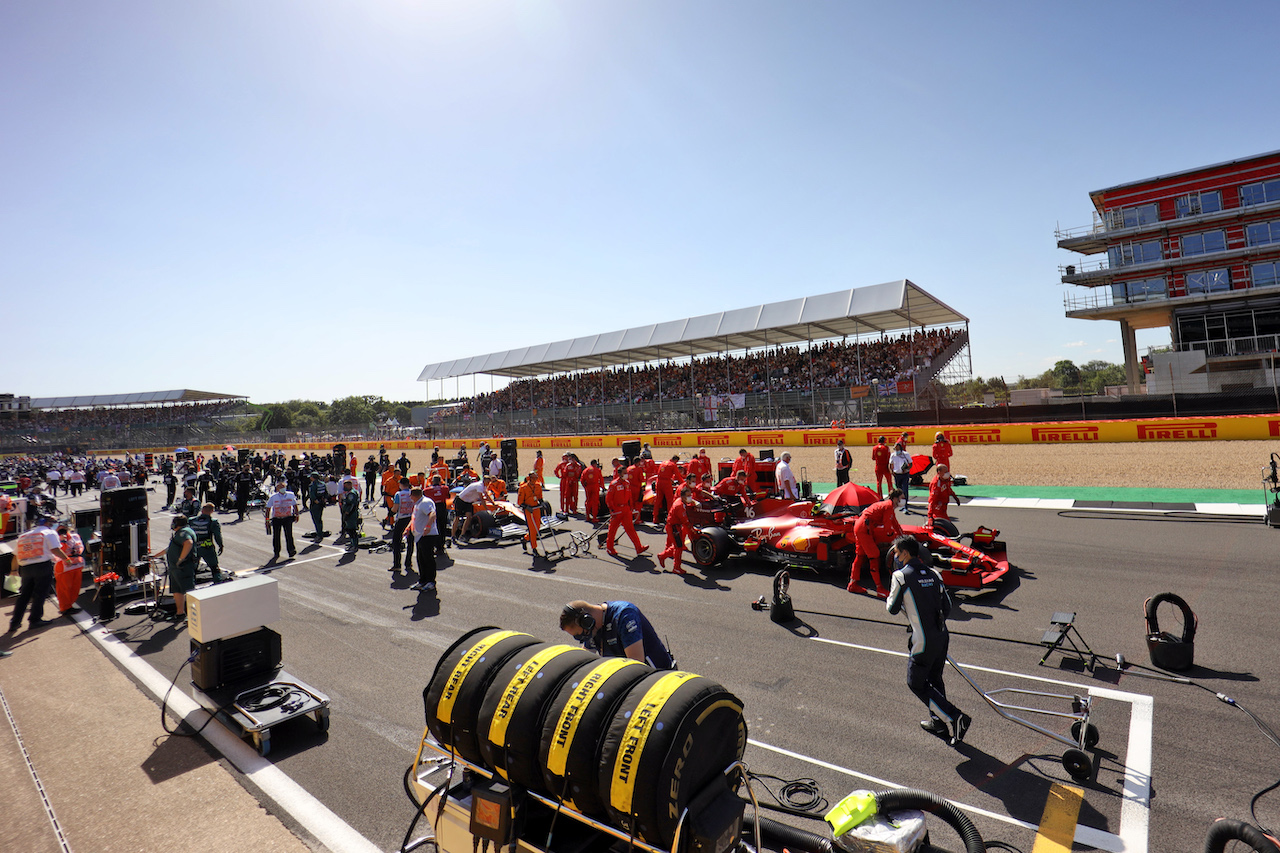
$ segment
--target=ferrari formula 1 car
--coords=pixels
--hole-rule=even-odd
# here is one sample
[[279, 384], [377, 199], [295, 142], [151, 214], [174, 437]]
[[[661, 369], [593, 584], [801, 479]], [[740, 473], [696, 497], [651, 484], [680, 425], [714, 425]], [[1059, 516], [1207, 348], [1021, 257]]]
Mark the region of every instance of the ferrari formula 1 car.
[[[873, 491], [856, 484], [846, 484], [819, 501], [770, 501], [756, 506], [756, 516], [723, 526], [700, 526], [691, 537], [691, 551], [700, 567], [713, 567], [736, 555], [750, 556], [789, 566], [847, 577], [858, 553], [853, 530], [858, 516], [868, 506], [879, 499]], [[949, 587], [979, 589], [992, 585], [1010, 570], [1005, 543], [997, 539], [998, 532], [983, 528], [960, 537], [948, 520], [930, 528], [902, 524], [903, 533], [915, 537], [922, 547], [921, 559], [937, 570]], [[881, 560], [887, 551], [888, 535], [876, 534], [877, 542], [881, 542]]]

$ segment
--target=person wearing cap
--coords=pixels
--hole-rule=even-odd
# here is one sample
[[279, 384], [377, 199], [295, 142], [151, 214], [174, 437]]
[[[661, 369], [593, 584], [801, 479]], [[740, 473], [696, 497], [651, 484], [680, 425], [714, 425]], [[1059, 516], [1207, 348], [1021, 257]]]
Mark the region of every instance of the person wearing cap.
[[692, 457], [687, 465], [686, 470], [690, 473], [694, 474], [696, 478], [696, 482], [701, 482], [702, 478], [704, 474], [711, 474], [712, 468], [711, 461], [707, 455], [705, 448], [699, 448], [698, 453]]
[[85, 562], [83, 541], [79, 535], [64, 522], [58, 524], [56, 529], [63, 551], [68, 555], [68, 559], [58, 561], [55, 567], [55, 589], [60, 612], [64, 615], [80, 612], [81, 608], [77, 606], [76, 602], [81, 592]]
[[[410, 481], [407, 477], [402, 477], [399, 481], [400, 489], [393, 497], [393, 502], [395, 517], [391, 535], [391, 548], [393, 559], [393, 564], [389, 571], [396, 573], [400, 572], [407, 530], [412, 520], [414, 506], [417, 501], [413, 496]], [[407, 566], [409, 561], [403, 562]]]
[[108, 491], [121, 487], [121, 480], [113, 470], [107, 470], [104, 475], [101, 481], [100, 486], [101, 491]]
[[339, 507], [341, 523], [341, 535], [347, 539], [347, 551], [352, 552], [358, 550], [360, 538], [360, 491], [353, 477], [344, 481]]
[[535, 472], [531, 471], [526, 475], [517, 492], [517, 503], [523, 513], [528, 533], [521, 540], [522, 550], [537, 555], [538, 532], [541, 525], [541, 513], [542, 491]]
[[851, 454], [845, 446], [844, 438], [838, 440], [835, 452], [835, 465], [836, 487], [849, 483], [849, 473], [851, 468], [852, 460]]
[[940, 467], [945, 466], [949, 469], [953, 451], [952, 445], [941, 430], [935, 433], [935, 440], [931, 451], [932, 457], [936, 465]]
[[310, 475], [310, 485], [308, 486], [309, 510], [315, 528], [313, 536], [317, 539], [329, 534], [323, 527], [323, 514], [328, 498], [327, 491], [321, 475], [318, 471], [312, 471]]
[[[562, 461], [555, 468], [553, 472], [559, 480], [559, 487], [558, 485], [560, 511], [566, 513], [570, 512], [569, 505], [569, 484], [568, 479], [570, 475], [570, 460], [569, 455], [567, 452], [562, 455]], [[576, 491], [576, 482], [574, 487]]]
[[175, 512], [185, 515], [190, 518], [199, 512], [200, 505], [195, 496], [195, 491], [189, 487], [184, 489], [183, 499], [178, 504]]
[[175, 612], [172, 619], [181, 625], [186, 624], [186, 613], [185, 602], [186, 594], [196, 587], [196, 569], [198, 561], [195, 553], [196, 535], [189, 525], [187, 516], [179, 514], [173, 518], [171, 526], [172, 536], [166, 548], [151, 555], [154, 559], [164, 555], [167, 564], [170, 588], [175, 604]]
[[236, 492], [235, 507], [239, 521], [243, 521], [248, 509], [248, 503], [251, 494], [258, 484], [258, 480], [253, 472], [250, 464], [246, 463], [237, 475], [235, 479]]
[[299, 515], [299, 505], [295, 494], [287, 488], [287, 480], [281, 479], [276, 482], [274, 492], [265, 503], [266, 530], [272, 534], [273, 560], [279, 559], [282, 533], [284, 538], [288, 555], [291, 559], [297, 554], [293, 533], [293, 526]]
[[24, 613], [30, 605], [29, 628], [36, 628], [47, 623], [43, 618], [44, 603], [54, 582], [54, 559], [68, 561], [70, 557], [63, 548], [53, 525], [54, 520], [45, 514], [37, 518], [35, 526], [18, 537], [14, 545], [15, 558], [11, 574], [18, 574], [21, 579], [20, 589], [9, 624], [9, 634], [19, 631]]
[[960, 502], [952, 487], [952, 476], [947, 465], [941, 464], [937, 466], [935, 475], [930, 483], [927, 506], [927, 518], [926, 529], [932, 529], [935, 518], [948, 519], [947, 506], [950, 500], [954, 500], [956, 505], [960, 507]]
[[379, 466], [373, 455], [369, 455], [367, 460], [363, 467], [365, 479], [365, 484], [364, 503], [367, 505], [371, 504], [375, 495], [379, 474]]
[[215, 507], [212, 503], [207, 502], [201, 506], [199, 514], [190, 519], [190, 526], [196, 537], [196, 551], [197, 566], [201, 559], [210, 567], [213, 583], [220, 583], [231, 578], [225, 577], [219, 566], [219, 559], [224, 547], [220, 523], [213, 515]]
[[534, 463], [534, 472], [538, 481], [539, 488], [545, 489], [544, 469], [545, 461], [541, 450], [537, 450]]
[[674, 561], [672, 572], [678, 575], [687, 574], [681, 564], [685, 541], [691, 532], [685, 504], [692, 503], [692, 490], [687, 486], [682, 486], [678, 495], [672, 503], [666, 518], [667, 541], [665, 547], [657, 556], [660, 567], [665, 568], [665, 559], [669, 557]]

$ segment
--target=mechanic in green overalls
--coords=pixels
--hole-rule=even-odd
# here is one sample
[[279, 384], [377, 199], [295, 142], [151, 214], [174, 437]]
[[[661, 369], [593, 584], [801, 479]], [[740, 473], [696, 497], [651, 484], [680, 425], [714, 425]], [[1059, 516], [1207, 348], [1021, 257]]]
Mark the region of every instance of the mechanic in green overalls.
[[231, 579], [229, 575], [224, 575], [220, 569], [218, 556], [222, 554], [224, 546], [220, 523], [213, 515], [215, 507], [213, 503], [205, 503], [202, 507], [200, 513], [190, 521], [189, 526], [196, 536], [195, 552], [198, 560], [203, 560], [211, 569], [213, 582], [217, 584]]

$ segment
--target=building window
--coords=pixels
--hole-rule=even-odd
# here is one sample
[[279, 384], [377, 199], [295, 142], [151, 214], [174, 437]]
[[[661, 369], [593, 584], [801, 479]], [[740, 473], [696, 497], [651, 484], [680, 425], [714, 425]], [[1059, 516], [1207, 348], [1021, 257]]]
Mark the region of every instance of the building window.
[[1280, 284], [1280, 263], [1271, 262], [1251, 265], [1252, 286], [1256, 288], [1265, 287], [1271, 287]]
[[1240, 202], [1242, 206], [1248, 206], [1280, 201], [1280, 179], [1240, 186]]
[[1139, 302], [1166, 298], [1166, 279], [1159, 277], [1113, 284], [1113, 302]]
[[1222, 269], [1208, 270], [1186, 274], [1186, 288], [1188, 293], [1205, 293], [1225, 291], [1230, 290], [1230, 282], [1229, 269]]
[[1112, 247], [1108, 251], [1109, 265], [1113, 267], [1120, 267], [1162, 260], [1161, 244], [1159, 240], [1140, 243], [1128, 243]]
[[1220, 230], [1199, 234], [1187, 235], [1182, 238], [1182, 252], [1183, 256], [1199, 255], [1214, 252], [1225, 251], [1226, 247], [1225, 231]]
[[1193, 216], [1222, 211], [1221, 191], [1208, 191], [1179, 197], [1175, 199], [1175, 213], [1178, 218]]
[[1128, 228], [1157, 223], [1159, 222], [1159, 209], [1156, 202], [1109, 211], [1110, 227], [1114, 229]]
[[1247, 242], [1248, 246], [1254, 246], [1280, 242], [1280, 220], [1268, 223], [1258, 223], [1247, 226], [1246, 231]]

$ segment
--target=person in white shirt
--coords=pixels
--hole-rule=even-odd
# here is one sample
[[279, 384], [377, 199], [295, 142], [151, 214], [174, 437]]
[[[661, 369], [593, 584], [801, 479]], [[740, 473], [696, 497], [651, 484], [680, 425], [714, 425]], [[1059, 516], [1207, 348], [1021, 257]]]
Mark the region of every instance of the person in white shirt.
[[454, 498], [454, 521], [451, 533], [451, 537], [456, 545], [459, 537], [458, 527], [461, 522], [461, 538], [466, 538], [475, 514], [474, 504], [484, 500], [486, 491], [484, 483], [480, 481], [467, 484]]
[[[391, 537], [391, 547], [393, 559], [393, 566], [388, 570], [394, 573], [400, 572], [402, 563], [402, 556], [406, 537], [406, 533], [412, 520], [416, 499], [410, 486], [410, 480], [406, 477], [402, 477], [399, 482], [400, 488], [393, 497], [392, 506], [395, 516]], [[411, 561], [406, 559], [403, 563], [407, 566]], [[352, 484], [354, 488], [359, 484]]]
[[69, 561], [70, 557], [62, 548], [51, 517], [41, 515], [33, 528], [23, 533], [14, 543], [15, 563], [11, 573], [21, 575], [21, 585], [8, 628], [9, 634], [19, 631], [24, 613], [30, 604], [29, 627], [33, 629], [47, 623], [43, 618], [44, 603], [54, 583], [54, 559]]
[[121, 481], [114, 471], [108, 471], [101, 481], [101, 491], [107, 491], [121, 487]]
[[894, 450], [889, 459], [890, 469], [894, 476], [894, 486], [903, 493], [904, 501], [908, 496], [912, 459], [901, 442], [894, 445]]
[[791, 456], [790, 452], [782, 452], [781, 460], [775, 467], [775, 481], [779, 496], [786, 499], [795, 500], [799, 499], [799, 489], [797, 481], [790, 466]]
[[283, 479], [276, 482], [274, 493], [267, 500], [265, 506], [267, 531], [272, 534], [273, 560], [278, 560], [280, 555], [281, 533], [283, 532], [288, 555], [293, 558], [297, 553], [293, 535], [293, 525], [299, 515], [299, 506], [295, 493], [286, 489], [286, 483]]
[[410, 494], [414, 501], [411, 525], [414, 538], [419, 581], [413, 585], [412, 589], [431, 591], [436, 589], [436, 563], [433, 551], [433, 538], [436, 528], [436, 511], [434, 501], [424, 496], [422, 488], [413, 488]]
[[51, 496], [56, 496], [61, 479], [61, 471], [56, 467], [51, 467], [46, 471], [45, 478], [48, 484]]

